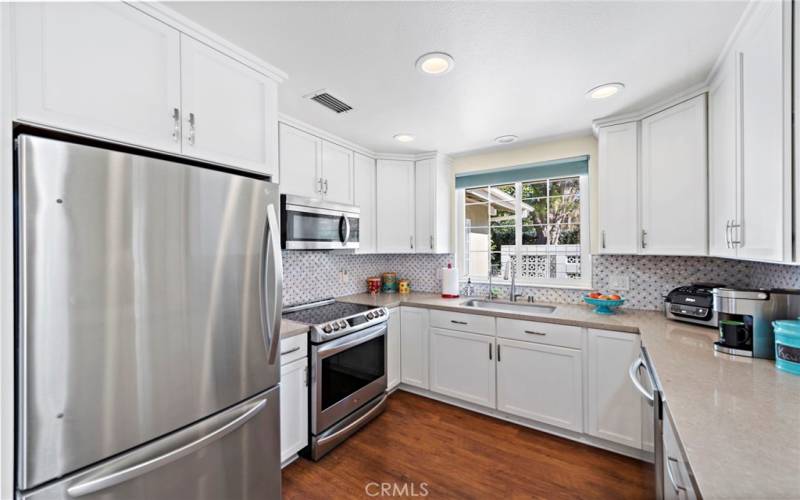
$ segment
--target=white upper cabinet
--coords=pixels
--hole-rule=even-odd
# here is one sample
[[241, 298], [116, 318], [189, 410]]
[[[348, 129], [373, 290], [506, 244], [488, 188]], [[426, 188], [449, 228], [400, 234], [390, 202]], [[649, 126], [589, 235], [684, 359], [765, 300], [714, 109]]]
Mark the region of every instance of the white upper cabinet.
[[277, 128], [277, 85], [270, 79], [211, 47], [185, 35], [181, 35], [181, 62], [183, 126], [183, 152], [188, 155], [269, 175], [277, 175], [276, 158], [273, 157], [276, 150]]
[[760, 2], [752, 17], [748, 21], [734, 47], [734, 55], [738, 64], [740, 82], [741, 172], [742, 185], [741, 208], [741, 227], [734, 232], [738, 256], [755, 260], [784, 261], [790, 259], [791, 236], [791, 124], [789, 47], [791, 2]]
[[450, 249], [451, 177], [451, 169], [448, 159], [441, 155], [435, 157], [417, 161], [415, 165], [415, 252], [420, 253], [448, 253]]
[[639, 233], [637, 204], [638, 140], [638, 122], [631, 122], [599, 128], [599, 141], [598, 203], [599, 211], [599, 253], [620, 254], [637, 254]]
[[123, 3], [55, 3], [17, 3], [13, 7], [15, 41], [16, 89], [16, 111], [19, 119], [94, 136], [171, 152], [180, 152], [180, 35], [177, 30]]
[[355, 204], [360, 207], [359, 234], [359, 247], [355, 253], [376, 253], [376, 211], [377, 207], [376, 186], [376, 160], [355, 152], [354, 159], [354, 190]]
[[316, 197], [321, 197], [323, 192], [321, 168], [322, 140], [313, 135], [286, 124], [279, 123], [280, 192], [311, 198]]
[[646, 118], [641, 123], [641, 233], [640, 246], [643, 253], [662, 255], [707, 255], [707, 172], [706, 95], [702, 94]]
[[414, 162], [402, 160], [379, 160], [377, 166], [377, 191], [380, 201], [377, 208], [377, 250], [381, 253], [412, 253], [416, 250], [415, 233], [415, 199]]
[[354, 204], [353, 165], [353, 151], [327, 141], [322, 141], [322, 158], [323, 190], [324, 198], [328, 201], [350, 205]]
[[739, 185], [739, 179], [736, 154], [737, 135], [736, 116], [736, 82], [733, 57], [728, 57], [723, 63], [721, 70], [712, 81], [709, 90], [709, 127], [708, 134], [709, 156], [709, 254], [713, 256], [728, 257], [735, 257], [736, 249], [731, 242], [732, 228], [740, 218], [737, 211], [739, 206], [737, 202]]

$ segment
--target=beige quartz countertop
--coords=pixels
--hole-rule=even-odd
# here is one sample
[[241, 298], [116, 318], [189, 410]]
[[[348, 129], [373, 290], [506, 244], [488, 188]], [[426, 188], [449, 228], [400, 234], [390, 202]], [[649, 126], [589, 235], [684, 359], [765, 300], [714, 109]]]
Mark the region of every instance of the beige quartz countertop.
[[706, 498], [800, 498], [800, 377], [778, 371], [772, 361], [731, 356], [714, 352], [712, 345], [718, 334], [713, 329], [671, 321], [658, 311], [621, 310], [614, 316], [597, 316], [588, 305], [550, 304], [557, 308], [552, 314], [523, 315], [499, 311], [478, 310], [460, 305], [468, 298], [445, 299], [435, 294], [412, 293], [408, 295], [361, 294], [340, 298], [336, 300], [388, 307], [403, 305], [513, 318], [639, 333], [661, 383], [676, 430], [684, 448], [701, 494]]
[[309, 325], [289, 320], [283, 319], [282, 318], [281, 323], [280, 338], [283, 339], [309, 332]]

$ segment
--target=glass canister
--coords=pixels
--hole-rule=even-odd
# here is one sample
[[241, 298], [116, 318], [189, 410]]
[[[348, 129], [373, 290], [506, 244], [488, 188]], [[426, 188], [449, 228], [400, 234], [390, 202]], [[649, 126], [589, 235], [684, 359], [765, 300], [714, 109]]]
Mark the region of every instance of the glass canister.
[[410, 281], [409, 279], [400, 279], [398, 283], [398, 289], [400, 294], [408, 294], [411, 292], [411, 288]]
[[368, 293], [373, 294], [378, 294], [381, 290], [381, 277], [367, 277], [367, 289]]
[[396, 293], [398, 289], [397, 276], [397, 272], [386, 272], [382, 274], [382, 291], [385, 293]]

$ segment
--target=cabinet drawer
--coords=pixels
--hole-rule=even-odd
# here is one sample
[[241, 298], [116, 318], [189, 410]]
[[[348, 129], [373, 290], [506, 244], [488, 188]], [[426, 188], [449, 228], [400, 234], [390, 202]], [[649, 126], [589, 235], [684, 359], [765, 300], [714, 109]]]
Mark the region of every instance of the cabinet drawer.
[[282, 366], [307, 356], [307, 333], [286, 338], [280, 340], [280, 348], [281, 358], [280, 362]]
[[582, 328], [574, 326], [539, 322], [516, 320], [504, 318], [497, 318], [497, 336], [503, 338], [533, 342], [577, 349], [581, 349], [582, 343]]
[[430, 310], [430, 326], [447, 329], [489, 335], [495, 335], [495, 318], [490, 316], [484, 316], [460, 313], [448, 311]]

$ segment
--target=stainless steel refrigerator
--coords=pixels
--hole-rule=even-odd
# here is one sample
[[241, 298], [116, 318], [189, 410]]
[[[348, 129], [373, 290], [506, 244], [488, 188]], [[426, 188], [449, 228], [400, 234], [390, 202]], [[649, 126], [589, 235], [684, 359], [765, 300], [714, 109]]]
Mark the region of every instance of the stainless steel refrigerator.
[[282, 301], [278, 186], [261, 179], [214, 169], [30, 135], [19, 135], [16, 145], [17, 344], [16, 479], [20, 499], [267, 499], [280, 497], [279, 380], [278, 344]]

